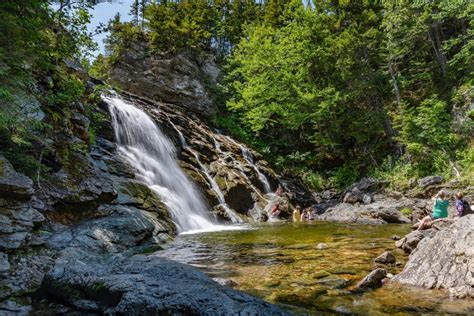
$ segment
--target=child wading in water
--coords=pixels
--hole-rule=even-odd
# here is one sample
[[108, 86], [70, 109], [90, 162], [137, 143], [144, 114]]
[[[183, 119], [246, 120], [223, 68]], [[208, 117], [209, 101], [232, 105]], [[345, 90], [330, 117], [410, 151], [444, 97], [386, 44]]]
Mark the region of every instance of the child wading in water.
[[448, 209], [449, 203], [446, 199], [446, 195], [444, 191], [441, 191], [435, 195], [432, 199], [434, 203], [431, 215], [425, 217], [420, 221], [419, 226], [417, 230], [419, 230], [423, 229], [423, 228], [426, 223], [435, 221], [442, 218], [447, 218], [448, 216]]

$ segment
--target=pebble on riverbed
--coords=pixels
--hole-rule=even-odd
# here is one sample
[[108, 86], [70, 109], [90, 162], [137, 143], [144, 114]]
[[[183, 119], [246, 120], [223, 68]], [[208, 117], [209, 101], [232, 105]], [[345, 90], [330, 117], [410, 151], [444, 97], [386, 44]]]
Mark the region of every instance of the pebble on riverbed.
[[223, 286], [229, 287], [233, 287], [237, 285], [238, 284], [234, 281], [229, 279], [219, 278], [213, 278], [214, 281]]
[[324, 243], [321, 243], [317, 244], [316, 248], [320, 250], [327, 249], [328, 247], [328, 245]]

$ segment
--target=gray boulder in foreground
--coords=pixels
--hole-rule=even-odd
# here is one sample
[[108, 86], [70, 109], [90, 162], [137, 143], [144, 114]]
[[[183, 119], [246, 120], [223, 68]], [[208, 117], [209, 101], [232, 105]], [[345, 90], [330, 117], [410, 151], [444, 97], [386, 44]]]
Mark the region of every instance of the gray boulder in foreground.
[[415, 249], [411, 254], [404, 270], [393, 279], [399, 282], [407, 284], [429, 288], [448, 289], [450, 293], [453, 297], [461, 298], [468, 297], [474, 298], [474, 215], [468, 215], [457, 220], [450, 226], [438, 232], [431, 238], [423, 238]]
[[106, 315], [259, 315], [283, 315], [287, 313], [273, 305], [239, 291], [220, 285], [202, 272], [192, 267], [152, 255], [136, 255], [115, 264], [98, 258], [83, 256], [80, 260], [76, 260], [78, 254], [70, 254], [58, 260], [52, 272], [46, 276], [42, 286], [43, 291], [83, 312], [102, 313]]

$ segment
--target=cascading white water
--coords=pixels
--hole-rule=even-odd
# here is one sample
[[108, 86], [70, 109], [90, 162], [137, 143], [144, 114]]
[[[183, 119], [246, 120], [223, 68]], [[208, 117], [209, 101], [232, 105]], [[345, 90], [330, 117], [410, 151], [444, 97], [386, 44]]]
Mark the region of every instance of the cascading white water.
[[271, 187], [267, 178], [259, 169], [257, 165], [254, 162], [253, 157], [249, 150], [248, 149], [231, 138], [225, 135], [222, 136], [235, 145], [239, 148], [244, 158], [247, 162], [254, 170], [258, 176], [259, 180], [262, 184], [264, 189], [264, 193], [270, 193], [272, 192]]
[[137, 176], [158, 194], [170, 212], [179, 232], [215, 230], [217, 226], [211, 221], [207, 208], [198, 190], [178, 165], [174, 146], [155, 124], [148, 115], [128, 102], [116, 97], [107, 97], [102, 97], [109, 105], [111, 116], [119, 151], [131, 166], [137, 170]]
[[246, 160], [252, 167], [257, 174], [258, 177], [264, 188], [264, 193], [269, 193], [272, 191], [269, 182], [267, 178], [258, 168], [254, 162], [252, 155], [248, 149], [241, 145], [239, 145], [239, 146], [241, 150], [242, 154]]
[[212, 189], [215, 193], [220, 204], [229, 218], [233, 223], [243, 223], [243, 221], [236, 212], [229, 208], [225, 200], [224, 195], [217, 183], [214, 179], [209, 173], [207, 168], [201, 161], [199, 157], [198, 153], [188, 146], [186, 141], [183, 135], [179, 129], [170, 121], [169, 122], [177, 132], [179, 136], [180, 142], [183, 148], [185, 148], [192, 153], [196, 160], [201, 170], [208, 181]]

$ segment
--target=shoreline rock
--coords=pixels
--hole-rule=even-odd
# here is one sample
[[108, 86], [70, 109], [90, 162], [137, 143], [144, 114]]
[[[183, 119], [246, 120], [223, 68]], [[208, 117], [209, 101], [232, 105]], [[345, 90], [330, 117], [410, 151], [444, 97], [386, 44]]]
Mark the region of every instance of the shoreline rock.
[[[410, 248], [411, 252], [409, 259], [403, 271], [392, 279], [402, 283], [428, 288], [447, 289], [450, 293], [452, 297], [461, 298], [467, 297], [474, 298], [474, 215], [467, 215], [455, 221], [450, 225], [438, 231], [434, 230], [422, 232], [418, 231], [408, 234], [415, 236], [406, 239], [405, 244], [410, 240], [418, 240], [418, 242], [411, 242]], [[425, 236], [420, 239], [421, 235]]]

